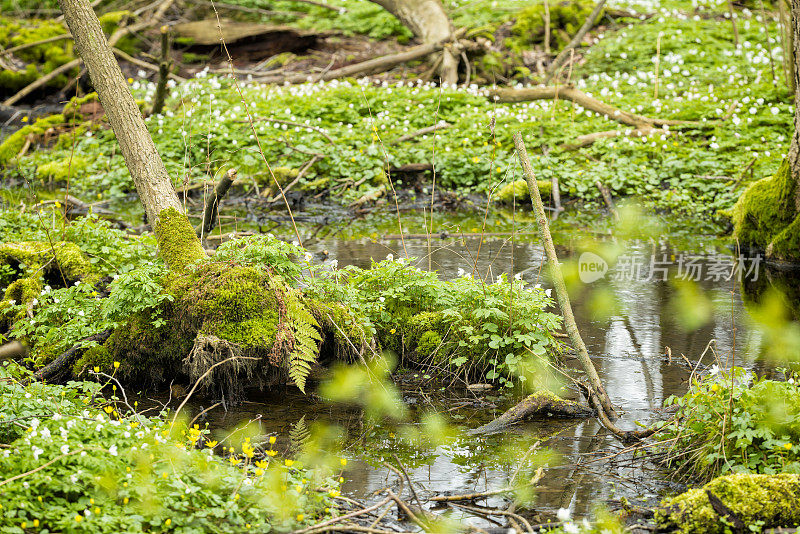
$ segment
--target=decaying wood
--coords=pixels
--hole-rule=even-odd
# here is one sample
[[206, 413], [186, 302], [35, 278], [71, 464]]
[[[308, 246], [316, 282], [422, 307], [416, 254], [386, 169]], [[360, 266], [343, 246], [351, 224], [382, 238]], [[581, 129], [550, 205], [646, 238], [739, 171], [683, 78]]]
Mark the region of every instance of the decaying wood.
[[584, 418], [593, 416], [592, 410], [574, 401], [563, 399], [549, 392], [538, 392], [530, 395], [489, 423], [471, 431], [470, 434], [487, 434], [500, 431], [531, 418], [542, 417]]
[[613, 405], [590, 358], [586, 347], [578, 330], [561, 271], [537, 183], [529, 157], [520, 133], [515, 133], [514, 138], [515, 146], [529, 190], [530, 195], [536, 215], [537, 229], [544, 247], [550, 272], [567, 333], [591, 385], [589, 396], [597, 401], [599, 410], [608, 414], [612, 418], [616, 416]]
[[196, 233], [201, 240], [213, 230], [217, 221], [219, 203], [224, 197], [235, 180], [239, 171], [235, 169], [230, 169], [220, 180], [211, 194], [204, 211], [203, 222], [195, 228]]
[[36, 41], [25, 43], [9, 48], [0, 51], [0, 57], [12, 54], [16, 52], [41, 45], [73, 38], [70, 33], [65, 33]]
[[415, 46], [396, 54], [375, 58], [329, 71], [320, 77], [305, 73], [295, 74], [284, 76], [264, 76], [255, 80], [263, 83], [288, 84], [296, 84], [314, 81], [324, 81], [353, 76], [380, 73], [390, 69], [397, 65], [425, 57], [443, 49], [445, 45], [444, 41]]
[[554, 60], [547, 68], [546, 73], [545, 83], [549, 83], [570, 54], [572, 50], [578, 47], [581, 43], [584, 37], [594, 25], [600, 14], [605, 4], [606, 0], [599, 0], [596, 4], [594, 8], [581, 27], [566, 46], [562, 49]]
[[52, 380], [63, 374], [83, 353], [86, 349], [86, 344], [92, 342], [102, 344], [110, 337], [112, 330], [108, 329], [83, 339], [77, 344], [61, 354], [49, 364], [43, 367], [34, 373], [35, 377], [40, 380]]
[[169, 27], [165, 24], [160, 28], [161, 36], [161, 54], [158, 73], [159, 75], [155, 92], [151, 114], [159, 114], [163, 109], [166, 100], [167, 92], [167, 83], [172, 64], [169, 56], [170, 44], [171, 40]]
[[[128, 35], [142, 30], [157, 24], [167, 11], [173, 4], [175, 0], [162, 0], [158, 8], [152, 16], [141, 22], [131, 25], [119, 27], [107, 40], [107, 45], [112, 48], [124, 37]], [[12, 105], [36, 90], [44, 86], [49, 82], [58, 76], [80, 65], [83, 58], [76, 58], [36, 80], [5, 101], [3, 105]], [[91, 5], [86, 5], [93, 18], [97, 19], [95, 14]], [[100, 31], [104, 43], [106, 43], [105, 35]], [[75, 36], [74, 32], [69, 35]]]

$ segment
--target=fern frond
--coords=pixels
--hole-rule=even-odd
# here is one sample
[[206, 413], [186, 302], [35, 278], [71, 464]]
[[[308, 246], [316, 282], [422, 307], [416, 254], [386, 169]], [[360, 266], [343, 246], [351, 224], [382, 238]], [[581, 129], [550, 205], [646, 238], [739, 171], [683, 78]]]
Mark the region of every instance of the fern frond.
[[294, 335], [294, 347], [289, 356], [289, 377], [303, 393], [307, 377], [310, 373], [312, 364], [316, 361], [319, 350], [318, 343], [323, 340], [319, 332], [319, 324], [310, 312], [293, 294], [288, 300], [287, 305], [288, 320]]

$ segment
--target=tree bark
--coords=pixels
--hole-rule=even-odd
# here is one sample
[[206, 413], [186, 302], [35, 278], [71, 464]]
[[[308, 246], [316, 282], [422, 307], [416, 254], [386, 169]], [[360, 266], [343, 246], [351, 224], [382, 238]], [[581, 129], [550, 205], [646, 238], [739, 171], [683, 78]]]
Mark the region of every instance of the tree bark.
[[794, 55], [795, 67], [792, 73], [794, 80], [793, 85], [795, 89], [794, 100], [795, 105], [794, 130], [788, 156], [791, 175], [795, 184], [795, 210], [800, 212], [800, 107], [800, 67], [800, 25], [800, 0], [792, 0], [791, 7], [791, 24], [792, 44]]
[[122, 153], [144, 208], [158, 240], [160, 254], [171, 269], [180, 269], [206, 256], [202, 247], [183, 211], [168, 174], [143, 120], [142, 116], [102, 30], [99, 21], [88, 0], [59, 0], [67, 24], [74, 38], [76, 50], [83, 60], [107, 117], [116, 136]]
[[[454, 31], [453, 26], [440, 0], [370, 0], [380, 5], [395, 16], [407, 27], [424, 43], [430, 44], [454, 40]], [[439, 68], [439, 73], [443, 82], [452, 85], [456, 85], [458, 81], [458, 52], [446, 46], [442, 52], [442, 62]]]

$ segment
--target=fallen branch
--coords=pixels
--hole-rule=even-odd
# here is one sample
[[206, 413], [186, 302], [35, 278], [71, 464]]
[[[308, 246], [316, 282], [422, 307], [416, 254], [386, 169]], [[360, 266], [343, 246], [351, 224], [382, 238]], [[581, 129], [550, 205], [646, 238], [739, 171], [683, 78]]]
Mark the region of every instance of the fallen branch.
[[[161, 68], [159, 66], [134, 57], [117, 48], [112, 48], [113, 53], [121, 59], [144, 69], [154, 72], [160, 72]], [[178, 82], [185, 82], [187, 79], [172, 73], [168, 73], [168, 77]]]
[[443, 120], [432, 126], [426, 127], [411, 133], [403, 135], [387, 143], [388, 146], [393, 146], [415, 138], [424, 135], [448, 128], [452, 125]]
[[68, 72], [74, 68], [78, 67], [82, 62], [81, 58], [77, 58], [55, 69], [49, 73], [42, 76], [30, 84], [19, 91], [14, 95], [4, 101], [2, 105], [9, 106], [14, 104], [20, 100], [41, 87], [42, 87], [60, 75]]
[[4, 50], [0, 50], [0, 57], [33, 47], [62, 40], [71, 39], [72, 37], [71, 33], [66, 33], [32, 42], [24, 43]]
[[560, 67], [566, 60], [571, 51], [579, 46], [582, 42], [583, 38], [594, 25], [602, 10], [605, 4], [606, 0], [599, 0], [592, 11], [578, 31], [547, 68], [546, 73], [545, 83], [549, 83]]
[[516, 132], [513, 138], [517, 154], [522, 166], [523, 172], [527, 182], [532, 202], [536, 215], [538, 231], [545, 250], [548, 265], [567, 333], [588, 378], [591, 385], [589, 393], [590, 399], [596, 399], [601, 411], [608, 414], [612, 417], [616, 417], [613, 405], [605, 390], [595, 367], [591, 360], [577, 327], [555, 250], [546, 215], [532, 167], [521, 134]]
[[[315, 163], [320, 160], [326, 156], [319, 154], [314, 154], [310, 160], [301, 168], [294, 180], [287, 185], [283, 190], [283, 195], [284, 195], [295, 186]], [[268, 201], [271, 203], [277, 202], [282, 196], [281, 194], [278, 194]]]
[[593, 416], [592, 410], [574, 401], [563, 399], [549, 392], [537, 392], [528, 396], [506, 412], [485, 425], [470, 431], [470, 435], [494, 433], [531, 418], [537, 417], [584, 418]]
[[646, 127], [642, 128], [619, 130], [611, 130], [582, 135], [577, 137], [574, 142], [562, 144], [558, 148], [565, 150], [575, 150], [589, 146], [602, 139], [618, 137], [629, 137], [638, 138], [659, 133], [663, 135], [667, 135], [676, 133], [668, 130]]
[[314, 80], [314, 76], [304, 73], [285, 76], [268, 76], [254, 79], [258, 82], [280, 84], [296, 84], [314, 81], [325, 81], [359, 75], [373, 74], [387, 71], [397, 65], [425, 57], [443, 49], [445, 45], [444, 41], [440, 42], [418, 45], [396, 54], [375, 58], [332, 70]]
[[517, 89], [494, 89], [489, 96], [498, 103], [514, 103], [540, 100], [561, 99], [570, 101], [611, 120], [637, 128], [669, 126], [690, 126], [709, 127], [714, 125], [717, 121], [709, 121], [705, 122], [695, 121], [674, 120], [646, 117], [622, 110], [597, 99], [572, 86], [563, 86], [559, 87], [536, 87]]

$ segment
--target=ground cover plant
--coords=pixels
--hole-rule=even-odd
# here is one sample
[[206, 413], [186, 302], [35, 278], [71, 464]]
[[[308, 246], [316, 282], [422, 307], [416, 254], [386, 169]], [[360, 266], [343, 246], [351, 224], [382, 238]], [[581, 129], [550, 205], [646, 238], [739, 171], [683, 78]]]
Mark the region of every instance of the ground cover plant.
[[338, 475], [332, 468], [306, 467], [294, 458], [278, 456], [272, 445], [275, 439], [259, 448], [241, 433], [213, 440], [208, 429], [178, 421], [168, 412], [155, 416], [139, 415], [115, 383], [115, 366], [93, 375], [98, 381], [51, 385], [32, 380], [31, 372], [16, 364], [5, 362], [0, 369], [0, 388], [2, 427], [0, 465], [3, 500], [0, 510], [0, 532], [52, 531], [131, 532], [240, 532], [250, 530], [286, 530], [331, 514], [340, 483]]
[[[226, 78], [199, 78], [174, 87], [166, 112], [148, 119], [153, 138], [177, 186], [217, 176], [233, 165], [246, 180], [267, 188], [271, 181], [259, 150], [259, 144], [271, 166], [300, 170], [314, 153], [323, 156], [310, 167], [298, 186], [314, 192], [327, 191], [347, 203], [386, 186], [387, 170], [411, 163], [435, 163], [437, 188], [486, 194], [519, 177], [509, 137], [517, 130], [523, 130], [536, 150], [534, 169], [539, 179], [559, 178], [562, 194], [572, 198], [599, 202], [598, 179], [616, 196], [636, 196], [653, 208], [712, 218], [732, 206], [746, 183], [775, 171], [789, 146], [790, 98], [784, 84], [771, 76], [769, 54], [780, 65], [777, 27], [770, 21], [771, 43], [767, 45], [763, 25], [753, 13], [741, 16], [741, 47], [733, 49], [728, 27], [715, 19], [675, 12], [640, 21], [630, 18], [629, 25], [605, 34], [571, 75], [578, 88], [606, 102], [643, 115], [706, 122], [706, 126], [675, 126], [644, 138], [621, 137], [602, 140], [579, 152], [558, 148], [581, 135], [618, 128], [617, 124], [567, 102], [542, 101], [518, 104], [495, 104], [480, 87], [442, 89], [423, 83], [379, 84], [348, 80], [288, 87], [267, 87], [246, 83], [243, 92], [259, 143], [255, 139], [242, 99]], [[131, 190], [130, 180], [110, 129], [81, 132], [75, 139], [75, 168], [69, 181], [76, 194], [120, 199]], [[35, 178], [35, 170], [57, 161], [64, 165], [72, 152], [71, 138], [54, 151], [39, 151], [20, 159], [14, 169], [5, 171], [6, 178]], [[445, 120], [453, 126], [394, 146], [393, 139]], [[134, 81], [133, 92], [144, 101], [151, 100], [155, 85]], [[658, 98], [653, 98], [656, 85], [654, 60], [659, 55]], [[399, 188], [406, 187], [401, 176], [388, 174]]]

